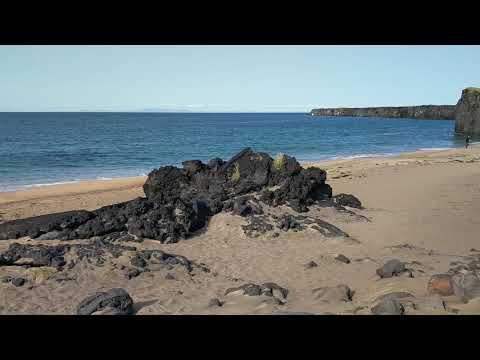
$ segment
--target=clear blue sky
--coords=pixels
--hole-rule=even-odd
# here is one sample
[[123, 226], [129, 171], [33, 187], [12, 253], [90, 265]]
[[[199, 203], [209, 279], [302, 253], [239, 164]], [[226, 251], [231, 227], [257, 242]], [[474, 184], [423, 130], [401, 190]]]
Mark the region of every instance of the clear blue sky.
[[464, 88], [470, 86], [480, 86], [480, 46], [0, 46], [0, 111], [140, 111], [147, 109], [206, 111], [308, 111], [313, 107], [412, 105], [431, 104], [455, 104]]

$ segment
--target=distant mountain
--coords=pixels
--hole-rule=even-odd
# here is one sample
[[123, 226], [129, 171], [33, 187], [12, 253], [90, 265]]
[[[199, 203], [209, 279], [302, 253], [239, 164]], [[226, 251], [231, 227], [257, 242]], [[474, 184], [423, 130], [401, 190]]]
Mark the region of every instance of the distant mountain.
[[156, 113], [173, 112], [194, 112], [190, 109], [180, 108], [146, 108], [139, 111], [142, 112], [152, 112]]

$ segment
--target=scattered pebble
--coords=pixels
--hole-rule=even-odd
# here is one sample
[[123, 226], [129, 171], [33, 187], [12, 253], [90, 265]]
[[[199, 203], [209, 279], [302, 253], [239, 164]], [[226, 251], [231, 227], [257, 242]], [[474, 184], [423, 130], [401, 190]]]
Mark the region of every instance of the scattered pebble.
[[335, 257], [335, 260], [348, 264], [351, 262], [350, 259], [342, 254], [340, 254]]
[[12, 284], [17, 287], [20, 287], [24, 285], [26, 281], [26, 279], [22, 278], [16, 278], [12, 280]]
[[217, 298], [213, 298], [209, 300], [208, 307], [219, 307], [223, 306], [223, 302], [221, 301]]

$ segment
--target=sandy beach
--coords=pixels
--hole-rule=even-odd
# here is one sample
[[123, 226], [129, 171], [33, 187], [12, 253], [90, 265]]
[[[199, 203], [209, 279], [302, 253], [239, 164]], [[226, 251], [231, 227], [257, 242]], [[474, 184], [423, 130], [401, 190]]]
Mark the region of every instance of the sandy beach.
[[[214, 215], [205, 231], [190, 239], [171, 244], [163, 244], [150, 240], [135, 245], [142, 249], [159, 249], [184, 256], [208, 267], [211, 273], [200, 272], [193, 277], [179, 270], [166, 279], [164, 272], [147, 272], [129, 281], [121, 277], [109, 265], [95, 272], [75, 268], [76, 280], [59, 282], [54, 288], [52, 280], [32, 275], [37, 282], [30, 288], [0, 284], [0, 313], [69, 313], [82, 298], [101, 288], [122, 287], [127, 289], [136, 302], [140, 303], [139, 314], [269, 314], [276, 309], [275, 305], [259, 301], [261, 297], [225, 296], [225, 289], [249, 282], [257, 283], [274, 282], [289, 289], [288, 301], [282, 311], [321, 314], [369, 314], [372, 302], [380, 296], [394, 291], [411, 293], [429, 305], [419, 306], [411, 313], [430, 314], [480, 313], [480, 301], [474, 299], [466, 304], [451, 296], [433, 298], [426, 290], [431, 275], [447, 272], [452, 263], [463, 262], [479, 248], [480, 212], [480, 146], [438, 151], [420, 151], [387, 158], [363, 158], [312, 163], [303, 166], [317, 166], [327, 170], [327, 181], [336, 193], [355, 194], [362, 202], [364, 209], [354, 209], [357, 216], [338, 213], [329, 208], [311, 209], [307, 215], [318, 216], [350, 233], [351, 239], [326, 239], [309, 231], [281, 233], [278, 237], [262, 236], [255, 238], [246, 237], [239, 227], [246, 222], [242, 217], [224, 213]], [[78, 209], [90, 210], [144, 196], [142, 186], [146, 177], [103, 181], [87, 181], [0, 194], [0, 222], [39, 215]], [[414, 269], [414, 275], [379, 279], [375, 272], [386, 261], [393, 258], [400, 259]], [[314, 290], [323, 287], [332, 287], [346, 283], [354, 292], [353, 301], [326, 300]], [[29, 239], [0, 241], [0, 251], [4, 251], [12, 242], [32, 243]], [[0, 275], [22, 273], [23, 269], [1, 267]], [[210, 298], [220, 298], [225, 304], [220, 307], [207, 307]], [[341, 253], [351, 260], [348, 264], [334, 258]], [[313, 261], [318, 265], [310, 268], [304, 265]]]

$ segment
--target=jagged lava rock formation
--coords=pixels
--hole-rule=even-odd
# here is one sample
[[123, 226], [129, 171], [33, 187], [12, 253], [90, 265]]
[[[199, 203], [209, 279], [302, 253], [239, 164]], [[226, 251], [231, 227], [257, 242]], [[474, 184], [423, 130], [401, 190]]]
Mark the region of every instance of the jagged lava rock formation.
[[475, 88], [471, 87], [463, 90], [460, 98], [457, 104], [455, 114], [455, 132], [470, 135], [480, 135], [480, 88]]
[[453, 120], [455, 117], [455, 105], [423, 105], [421, 106], [387, 107], [376, 107], [354, 108], [321, 108], [311, 110], [311, 115], [316, 116], [333, 116], [356, 117], [374, 117], [397, 118], [429, 119], [436, 120]]
[[[275, 160], [265, 153], [255, 152], [247, 147], [228, 161], [216, 158], [205, 164], [198, 160], [183, 161], [183, 168], [165, 166], [151, 172], [144, 185], [145, 198], [140, 198], [90, 211], [83, 210], [38, 216], [32, 218], [10, 221], [0, 224], [0, 240], [14, 239], [26, 236], [42, 240], [68, 240], [107, 236], [118, 239], [127, 237], [134, 241], [140, 241], [145, 238], [158, 240], [163, 243], [171, 243], [188, 237], [205, 226], [210, 217], [222, 211], [233, 211], [242, 214], [250, 212], [262, 213], [261, 207], [251, 202], [262, 202], [271, 206], [287, 205], [299, 212], [308, 211], [308, 206], [321, 202], [325, 206], [342, 207], [342, 205], [362, 206], [356, 197], [340, 194], [332, 198], [332, 189], [326, 182], [326, 171], [318, 168], [302, 168], [295, 158], [287, 155], [279, 155]], [[248, 205], [244, 196], [251, 197]]]

